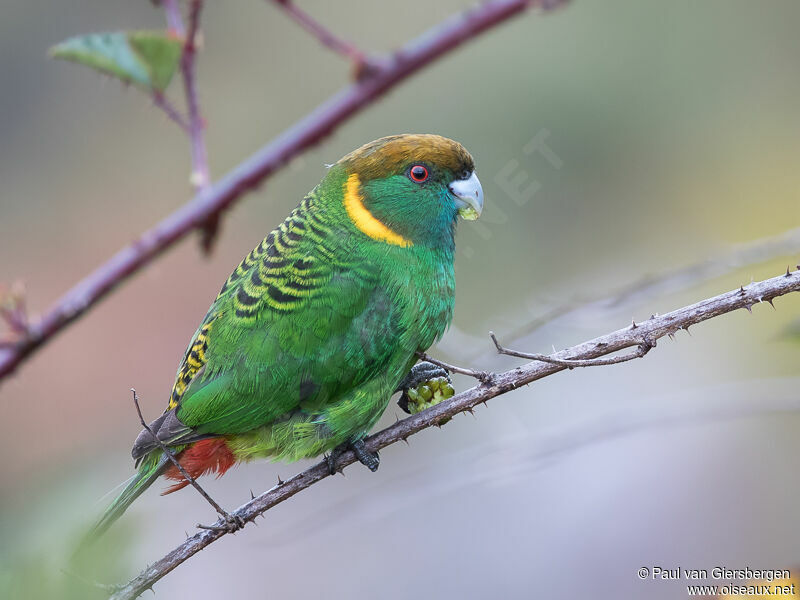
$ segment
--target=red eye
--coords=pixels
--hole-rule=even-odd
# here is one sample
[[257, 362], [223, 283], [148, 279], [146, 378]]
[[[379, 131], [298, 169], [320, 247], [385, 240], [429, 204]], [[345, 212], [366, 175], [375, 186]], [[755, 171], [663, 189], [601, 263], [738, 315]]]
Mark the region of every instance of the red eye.
[[421, 183], [427, 180], [429, 176], [428, 170], [425, 166], [421, 165], [413, 165], [409, 171], [409, 176], [413, 182]]

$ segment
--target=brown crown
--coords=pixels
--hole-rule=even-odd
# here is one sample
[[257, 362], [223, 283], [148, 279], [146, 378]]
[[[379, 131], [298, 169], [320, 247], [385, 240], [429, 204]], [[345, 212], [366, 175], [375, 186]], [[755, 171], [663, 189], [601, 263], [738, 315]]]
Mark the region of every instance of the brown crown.
[[472, 157], [462, 145], [450, 139], [438, 135], [428, 134], [400, 134], [381, 138], [368, 143], [348, 154], [339, 161], [351, 173], [357, 173], [362, 181], [384, 177], [402, 172], [413, 162], [425, 163], [449, 170], [456, 175], [465, 170], [470, 172], [474, 170], [474, 162]]

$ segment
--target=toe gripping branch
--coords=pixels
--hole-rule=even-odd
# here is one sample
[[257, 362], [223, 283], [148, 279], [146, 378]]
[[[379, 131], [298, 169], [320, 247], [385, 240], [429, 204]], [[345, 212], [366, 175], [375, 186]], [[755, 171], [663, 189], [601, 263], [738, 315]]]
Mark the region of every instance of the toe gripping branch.
[[[447, 370], [430, 362], [425, 361], [415, 364], [395, 391], [403, 392], [397, 404], [408, 414], [414, 414], [430, 405], [453, 395], [450, 378]], [[378, 469], [380, 462], [379, 453], [368, 451], [363, 439], [354, 439], [336, 447], [325, 458], [330, 474], [336, 474], [339, 470], [337, 463], [340, 456], [348, 450], [352, 450], [359, 461], [373, 472]]]
[[339, 457], [347, 451], [352, 450], [358, 460], [372, 472], [377, 471], [380, 461], [378, 452], [371, 452], [367, 450], [363, 439], [358, 439], [347, 442], [336, 447], [325, 458], [331, 475], [335, 475], [338, 471], [337, 462]]

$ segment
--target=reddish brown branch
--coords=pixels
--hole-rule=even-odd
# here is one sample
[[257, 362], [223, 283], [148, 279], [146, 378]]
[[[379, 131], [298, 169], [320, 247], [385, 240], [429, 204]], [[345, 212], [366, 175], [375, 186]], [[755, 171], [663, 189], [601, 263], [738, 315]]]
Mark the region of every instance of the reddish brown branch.
[[[492, 0], [447, 20], [400, 48], [378, 69], [339, 92], [221, 178], [112, 257], [59, 299], [39, 321], [31, 325], [27, 336], [8, 347], [0, 347], [0, 379], [8, 375], [22, 362], [51, 338], [79, 317], [128, 277], [149, 263], [162, 252], [197, 228], [203, 229], [205, 224], [302, 152], [324, 139], [349, 118], [371, 104], [383, 94], [410, 76], [467, 41], [535, 5], [531, 0]], [[564, 2], [549, 0], [547, 8]]]
[[188, 112], [188, 124], [166, 100], [163, 94], [155, 94], [155, 103], [167, 113], [170, 118], [178, 122], [189, 136], [191, 144], [192, 164], [191, 181], [196, 191], [201, 191], [210, 184], [210, 174], [204, 137], [204, 123], [200, 112], [198, 94], [196, 86], [195, 65], [200, 18], [204, 0], [190, 0], [188, 6], [188, 28], [184, 23], [178, 0], [162, 0], [169, 31], [176, 36], [183, 39], [180, 65]]
[[153, 92], [153, 104], [164, 112], [171, 121], [175, 122], [187, 135], [190, 132], [189, 125], [186, 120], [167, 98], [163, 92]]
[[[201, 114], [197, 88], [195, 63], [197, 51], [197, 39], [203, 0], [190, 0], [188, 12], [188, 27], [184, 28], [179, 10], [168, 7], [167, 13], [168, 23], [175, 21], [181, 30], [185, 30], [180, 64], [189, 118], [187, 131], [190, 139], [192, 166], [190, 180], [196, 192], [203, 192], [210, 184], [210, 171], [204, 133], [205, 124]], [[206, 220], [202, 229], [201, 247], [206, 254], [210, 253], [219, 230], [220, 219], [218, 213], [211, 216]]]
[[369, 63], [365, 54], [353, 44], [337, 36], [299, 7], [291, 0], [272, 0], [275, 4], [279, 5], [289, 16], [305, 30], [318, 39], [321, 44], [339, 54], [353, 61], [357, 67], [357, 72], [363, 73], [363, 67]]
[[196, 42], [199, 26], [200, 15], [203, 4], [202, 0], [190, 0], [189, 5], [188, 25], [185, 32], [183, 49], [180, 62], [189, 117], [189, 131], [191, 142], [192, 166], [191, 181], [197, 191], [203, 191], [210, 183], [210, 174], [204, 137], [204, 124], [200, 111], [195, 72], [195, 62], [197, 50]]
[[162, 0], [162, 4], [164, 8], [169, 30], [177, 36], [184, 37], [185, 31], [178, 0]]

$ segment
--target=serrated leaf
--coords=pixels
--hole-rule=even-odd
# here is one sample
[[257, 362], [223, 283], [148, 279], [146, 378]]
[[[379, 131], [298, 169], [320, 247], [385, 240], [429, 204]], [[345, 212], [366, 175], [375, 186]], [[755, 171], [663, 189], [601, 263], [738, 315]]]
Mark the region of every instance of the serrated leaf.
[[154, 31], [136, 31], [130, 32], [97, 33], [73, 37], [51, 48], [50, 55], [57, 58], [73, 61], [87, 66], [149, 91], [163, 92], [168, 85], [176, 69], [181, 53], [181, 42], [164, 32]]

